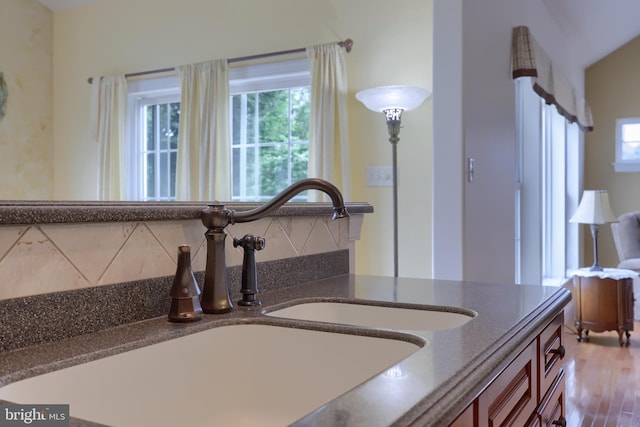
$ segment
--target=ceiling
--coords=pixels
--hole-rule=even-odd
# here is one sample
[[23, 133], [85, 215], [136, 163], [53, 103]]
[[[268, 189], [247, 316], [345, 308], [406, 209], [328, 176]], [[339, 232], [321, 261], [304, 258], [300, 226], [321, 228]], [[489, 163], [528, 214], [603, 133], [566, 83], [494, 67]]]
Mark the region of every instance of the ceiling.
[[551, 15], [565, 31], [567, 35], [576, 39], [582, 47], [578, 55], [581, 65], [586, 68], [622, 46], [634, 38], [640, 35], [640, 1], [636, 0], [541, 0]]
[[[568, 36], [575, 37], [583, 47], [578, 55], [578, 59], [585, 68], [593, 64], [640, 34], [640, 0], [540, 0], [548, 10], [550, 14], [566, 32]], [[98, 0], [38, 0], [55, 12], [56, 11], [76, 6]]]

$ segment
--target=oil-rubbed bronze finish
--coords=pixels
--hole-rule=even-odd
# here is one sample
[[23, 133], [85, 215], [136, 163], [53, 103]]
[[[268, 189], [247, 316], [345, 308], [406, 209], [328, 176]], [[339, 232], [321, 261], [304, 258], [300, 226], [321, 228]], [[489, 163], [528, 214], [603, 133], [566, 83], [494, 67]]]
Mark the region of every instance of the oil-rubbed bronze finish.
[[288, 201], [300, 192], [313, 189], [322, 191], [330, 197], [333, 205], [333, 220], [349, 217], [341, 192], [332, 184], [325, 180], [314, 178], [310, 178], [296, 182], [284, 190], [270, 201], [259, 207], [251, 210], [240, 212], [233, 211], [218, 203], [209, 205], [202, 211], [202, 222], [207, 229], [205, 234], [207, 241], [207, 255], [205, 277], [201, 301], [202, 310], [206, 313], [224, 313], [232, 310], [233, 306], [229, 294], [226, 266], [225, 249], [225, 241], [226, 235], [224, 228], [230, 224], [249, 222], [264, 218]]
[[242, 273], [242, 286], [240, 291], [242, 294], [242, 299], [238, 301], [238, 305], [243, 306], [261, 306], [261, 301], [255, 297], [258, 293], [257, 276], [257, 272], [255, 255], [255, 251], [264, 249], [265, 245], [265, 239], [261, 237], [256, 237], [250, 234], [246, 234], [242, 239], [235, 238], [233, 241], [233, 247], [241, 246], [244, 250]]
[[171, 298], [171, 304], [168, 316], [168, 320], [174, 322], [190, 322], [200, 320], [204, 314], [200, 304], [200, 296], [201, 292], [191, 267], [191, 263], [190, 246], [181, 244], [178, 248], [178, 260], [176, 273], [170, 294]]

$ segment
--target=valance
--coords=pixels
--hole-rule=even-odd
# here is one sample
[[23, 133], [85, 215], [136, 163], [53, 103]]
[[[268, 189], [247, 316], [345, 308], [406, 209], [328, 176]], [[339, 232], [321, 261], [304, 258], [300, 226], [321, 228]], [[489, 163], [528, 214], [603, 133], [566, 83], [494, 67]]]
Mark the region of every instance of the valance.
[[590, 108], [585, 99], [576, 95], [576, 91], [569, 81], [558, 69], [532, 36], [528, 26], [519, 26], [513, 28], [512, 45], [512, 75], [514, 79], [527, 76], [532, 77], [534, 91], [548, 103], [555, 105], [558, 111], [562, 115], [571, 123], [577, 123], [582, 131], [593, 131], [593, 121]]

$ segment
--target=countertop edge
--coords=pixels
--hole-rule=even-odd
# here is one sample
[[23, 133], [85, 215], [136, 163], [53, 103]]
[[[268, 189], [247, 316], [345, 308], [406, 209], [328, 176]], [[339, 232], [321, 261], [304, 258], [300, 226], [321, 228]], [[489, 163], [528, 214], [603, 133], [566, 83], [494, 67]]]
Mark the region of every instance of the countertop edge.
[[[32, 201], [3, 201], [0, 205], [0, 224], [7, 225], [14, 225], [64, 223], [116, 222], [135, 221], [158, 221], [200, 219], [202, 210], [207, 206], [207, 202], [94, 202], [72, 201], [46, 202]], [[331, 203], [308, 203], [288, 203], [273, 212], [270, 216], [305, 216], [328, 215], [333, 213]], [[373, 213], [373, 207], [365, 202], [349, 202], [344, 204], [350, 213], [355, 214]], [[245, 211], [262, 205], [255, 203], [230, 202], [225, 204], [227, 208], [238, 211]]]
[[484, 351], [481, 356], [456, 373], [446, 384], [431, 394], [394, 424], [399, 426], [418, 425], [449, 425], [481, 392], [514, 358], [510, 356], [519, 354], [531, 341], [531, 337], [538, 335], [555, 316], [562, 311], [571, 300], [571, 292], [564, 288], [559, 288], [557, 292], [525, 317]]

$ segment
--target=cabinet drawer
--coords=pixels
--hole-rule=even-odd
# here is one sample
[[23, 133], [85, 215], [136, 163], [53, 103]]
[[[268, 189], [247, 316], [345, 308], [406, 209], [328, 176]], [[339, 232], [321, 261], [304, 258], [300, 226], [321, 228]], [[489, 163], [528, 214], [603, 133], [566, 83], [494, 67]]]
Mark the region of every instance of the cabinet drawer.
[[539, 396], [542, 397], [551, 385], [562, 367], [565, 354], [565, 349], [563, 339], [564, 317], [563, 312], [560, 312], [543, 331], [539, 336], [539, 347], [538, 351], [540, 379], [539, 377], [540, 392]]
[[478, 398], [478, 426], [483, 427], [514, 426], [520, 427], [525, 425], [537, 406], [538, 375], [537, 370], [537, 350], [536, 339], [522, 351], [516, 358], [487, 388]]
[[564, 372], [562, 369], [543, 399], [537, 411], [540, 416], [540, 426], [545, 427], [566, 426], [565, 391], [565, 387]]

